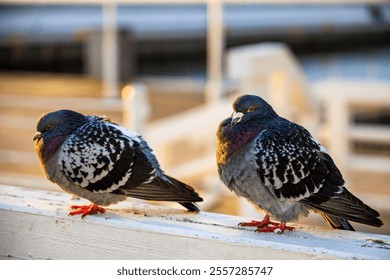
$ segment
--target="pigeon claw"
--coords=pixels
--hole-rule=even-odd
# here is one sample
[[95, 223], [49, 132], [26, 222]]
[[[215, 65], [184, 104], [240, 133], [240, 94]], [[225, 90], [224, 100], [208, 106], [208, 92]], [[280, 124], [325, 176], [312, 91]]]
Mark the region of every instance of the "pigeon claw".
[[285, 230], [292, 231], [296, 229], [294, 227], [286, 226], [286, 224], [284, 223], [278, 223], [278, 225], [270, 225], [263, 227], [258, 227], [256, 231], [259, 232], [272, 232], [278, 234], [283, 234]]
[[81, 213], [81, 218], [83, 218], [88, 215], [92, 214], [105, 213], [105, 209], [95, 204], [90, 204], [92, 205], [80, 205], [82, 206], [76, 205], [72, 205], [71, 204], [70, 209], [75, 209], [75, 211], [72, 211], [68, 213], [68, 216], [80, 215]]
[[275, 222], [270, 221], [270, 217], [271, 216], [267, 215], [262, 219], [264, 220], [258, 221], [253, 220], [250, 222], [243, 222], [238, 225], [241, 226], [257, 227], [256, 231], [259, 232], [271, 232], [275, 233], [280, 234], [284, 233], [285, 230], [292, 231], [296, 229], [294, 227], [286, 226], [286, 223], [282, 222], [281, 223]]

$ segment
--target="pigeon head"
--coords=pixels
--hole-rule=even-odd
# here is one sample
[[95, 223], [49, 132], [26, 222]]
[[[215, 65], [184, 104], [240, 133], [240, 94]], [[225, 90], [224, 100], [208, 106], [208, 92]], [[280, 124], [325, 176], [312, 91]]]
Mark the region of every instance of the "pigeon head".
[[87, 117], [81, 114], [74, 111], [68, 110], [57, 110], [59, 111], [50, 112], [42, 116], [39, 120], [37, 124], [37, 131], [33, 138], [35, 145], [36, 151], [40, 159], [40, 160], [47, 161], [57, 150], [62, 144], [69, 135], [75, 130], [87, 122]]
[[217, 163], [225, 163], [228, 156], [235, 153], [247, 144], [263, 130], [268, 126], [268, 122], [277, 117], [276, 113], [268, 103], [258, 96], [252, 95], [243, 95], [235, 100], [233, 104], [234, 113], [230, 117], [222, 121], [217, 130]]
[[277, 115], [273, 109], [265, 100], [258, 96], [254, 95], [244, 95], [237, 98], [233, 103], [233, 108], [234, 112], [232, 116], [231, 124], [235, 125], [239, 123], [251, 122], [255, 121], [256, 122], [263, 121], [265, 122], [277, 116]]

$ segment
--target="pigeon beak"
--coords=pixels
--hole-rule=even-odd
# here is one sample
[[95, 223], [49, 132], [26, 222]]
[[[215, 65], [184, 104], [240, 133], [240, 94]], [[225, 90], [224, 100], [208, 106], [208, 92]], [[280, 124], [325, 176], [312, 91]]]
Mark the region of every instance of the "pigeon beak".
[[245, 115], [243, 113], [239, 112], [235, 112], [232, 114], [232, 118], [231, 125], [234, 125], [238, 123], [243, 119], [241, 118]]
[[38, 131], [37, 131], [34, 136], [33, 139], [33, 141], [37, 140], [42, 138], [42, 133]]

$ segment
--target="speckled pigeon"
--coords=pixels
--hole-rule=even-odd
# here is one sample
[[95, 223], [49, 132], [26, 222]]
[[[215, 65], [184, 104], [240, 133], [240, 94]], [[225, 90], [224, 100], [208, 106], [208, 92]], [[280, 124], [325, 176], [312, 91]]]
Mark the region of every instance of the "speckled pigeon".
[[[286, 226], [286, 222], [294, 221], [301, 215], [308, 215], [309, 210], [319, 213], [334, 228], [348, 230], [355, 230], [347, 220], [378, 227], [384, 223], [379, 219], [379, 213], [365, 204], [346, 189], [342, 175], [324, 147], [320, 145], [306, 129], [301, 126], [279, 116], [267, 102], [255, 95], [245, 95], [236, 99], [233, 104], [234, 113], [228, 118], [222, 121], [218, 128], [216, 154], [219, 175], [222, 182], [237, 195], [245, 198], [258, 210], [266, 214], [262, 221], [253, 221], [239, 224], [243, 226], [255, 226], [259, 232], [275, 232], [282, 233], [286, 230], [293, 230], [293, 227]], [[275, 217], [280, 223], [270, 221], [271, 216]]]
[[87, 215], [106, 211], [100, 206], [107, 206], [124, 200], [128, 197], [150, 200], [163, 201], [176, 201], [192, 212], [199, 212], [198, 207], [193, 203], [202, 201], [201, 197], [195, 192], [193, 188], [166, 174], [162, 171], [157, 160], [145, 140], [137, 133], [125, 129], [103, 117], [93, 116], [87, 116], [71, 110], [60, 110], [45, 114], [38, 120], [37, 131], [34, 137], [36, 152], [43, 171], [49, 180], [59, 185], [62, 189], [92, 202], [90, 206], [70, 206], [75, 210], [68, 214], [73, 215], [78, 214]]

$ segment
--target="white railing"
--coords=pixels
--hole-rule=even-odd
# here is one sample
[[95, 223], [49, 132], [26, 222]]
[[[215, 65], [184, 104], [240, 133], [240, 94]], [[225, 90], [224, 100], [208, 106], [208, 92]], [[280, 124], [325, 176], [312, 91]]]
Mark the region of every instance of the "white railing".
[[86, 201], [70, 202], [68, 194], [0, 185], [0, 257], [9, 257], [25, 259], [389, 259], [390, 237], [359, 232], [350, 232], [313, 227], [295, 224], [296, 232], [287, 232], [283, 235], [273, 234], [259, 234], [250, 229], [236, 226], [246, 218], [203, 212], [196, 214], [190, 214], [181, 209], [166, 208], [135, 202], [125, 202], [108, 208], [105, 214], [88, 216], [84, 218], [67, 216], [68, 205], [72, 203], [82, 203]]
[[353, 113], [363, 109], [379, 110], [382, 108], [390, 109], [390, 84], [376, 81], [356, 81], [334, 80], [325, 80], [315, 84], [314, 88], [314, 92], [325, 108], [325, 124], [323, 129], [327, 144], [328, 149], [341, 170], [347, 170], [349, 169], [390, 173], [390, 157], [385, 155], [381, 156], [367, 155], [358, 155], [354, 153], [351, 147], [351, 141], [360, 141], [390, 145], [390, 124], [374, 125], [358, 124], [354, 124], [351, 120]]

